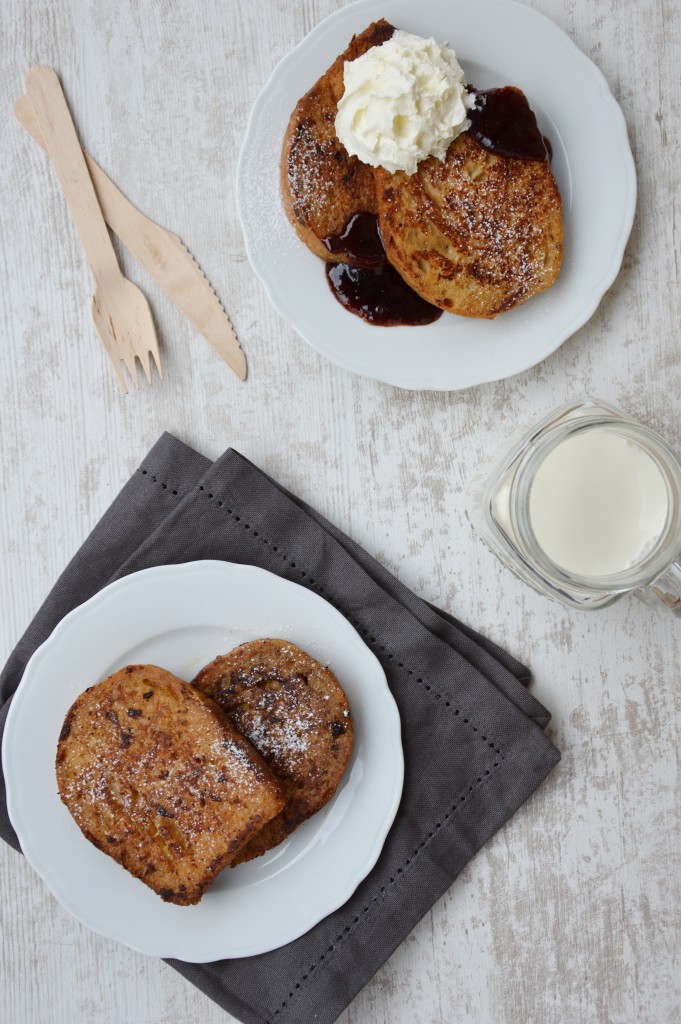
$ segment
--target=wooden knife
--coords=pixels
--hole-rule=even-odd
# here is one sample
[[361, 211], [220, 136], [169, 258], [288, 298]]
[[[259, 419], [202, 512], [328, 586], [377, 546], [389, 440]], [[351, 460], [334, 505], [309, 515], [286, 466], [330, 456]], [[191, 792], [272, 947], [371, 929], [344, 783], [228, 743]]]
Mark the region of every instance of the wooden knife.
[[[105, 219], [111, 229], [143, 265], [172, 301], [195, 326], [241, 380], [245, 380], [247, 373], [246, 359], [228, 317], [212, 287], [192, 256], [178, 236], [161, 227], [144, 215], [125, 197], [93, 159], [83, 150], [88, 169]], [[27, 96], [23, 95], [16, 101], [14, 109], [16, 118], [42, 148], [46, 148], [32, 104]]]

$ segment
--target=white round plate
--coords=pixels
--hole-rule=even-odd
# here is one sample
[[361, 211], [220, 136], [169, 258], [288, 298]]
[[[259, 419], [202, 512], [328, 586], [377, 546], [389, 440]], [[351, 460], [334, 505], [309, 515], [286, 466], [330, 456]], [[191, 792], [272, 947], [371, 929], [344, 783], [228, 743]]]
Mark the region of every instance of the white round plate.
[[[90, 928], [146, 954], [197, 962], [261, 954], [295, 939], [344, 903], [374, 865], [395, 816], [402, 790], [403, 764], [399, 714], [379, 662], [340, 613], [311, 591], [258, 568], [215, 561], [203, 561], [143, 570], [114, 583], [68, 615], [32, 657], [8, 713], [2, 752], [10, 818], [28, 860], [67, 909]], [[349, 697], [356, 731], [352, 758], [334, 798], [285, 842], [262, 858], [222, 872], [197, 906], [181, 907], [163, 903], [157, 895], [85, 840], [58, 796], [54, 763], [60, 729], [69, 706], [86, 687], [129, 663], [155, 663], [188, 680], [207, 662], [247, 640], [270, 636], [291, 640], [333, 669]]]
[[[361, 0], [323, 20], [276, 68], [253, 106], [240, 157], [237, 190], [239, 211], [249, 258], [276, 308], [317, 351], [347, 370], [408, 389], [456, 390], [517, 374], [546, 358], [591, 317], [618, 272], [635, 212], [636, 178], [624, 118], [600, 71], [554, 23], [531, 8], [508, 0]], [[551, 289], [489, 322], [446, 314], [430, 326], [383, 328], [369, 325], [342, 308], [328, 289], [322, 263], [299, 241], [282, 208], [279, 179], [281, 149], [288, 120], [295, 104], [344, 49], [352, 36], [382, 16], [401, 29], [449, 43], [455, 50], [468, 79], [478, 90], [512, 83], [523, 89], [554, 152], [552, 167], [563, 197], [565, 239], [563, 268]]]

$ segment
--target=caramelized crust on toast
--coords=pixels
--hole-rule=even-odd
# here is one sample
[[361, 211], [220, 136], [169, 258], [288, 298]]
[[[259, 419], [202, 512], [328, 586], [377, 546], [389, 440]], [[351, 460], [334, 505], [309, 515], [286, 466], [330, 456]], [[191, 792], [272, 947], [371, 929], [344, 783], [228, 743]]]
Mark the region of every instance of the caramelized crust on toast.
[[130, 665], [80, 694], [67, 714], [58, 743], [56, 771], [60, 795], [85, 837], [161, 896], [163, 900], [182, 905], [196, 904], [218, 874], [261, 827], [281, 811], [285, 801], [280, 783], [250, 744], [236, 731], [226, 715], [200, 692], [162, 669], [148, 665]]
[[491, 318], [527, 300], [531, 296], [551, 286], [561, 267], [563, 235], [560, 193], [548, 162], [500, 157], [483, 148], [469, 133], [463, 133], [451, 143], [444, 163], [432, 157], [420, 163], [414, 175], [375, 168], [380, 227], [387, 256], [407, 283], [425, 300], [449, 312], [470, 317]]
[[351, 713], [345, 693], [332, 672], [292, 643], [276, 639], [263, 639], [244, 644], [228, 654], [217, 658], [200, 672], [193, 684], [222, 707], [238, 730], [249, 739], [279, 779], [286, 795], [286, 804], [282, 811], [259, 831], [233, 860], [232, 866], [261, 855], [284, 840], [299, 824], [322, 808], [334, 794], [350, 757], [354, 734]]
[[282, 191], [286, 213], [302, 241], [322, 260], [352, 262], [346, 255], [332, 255], [323, 244], [324, 237], [340, 234], [354, 213], [377, 213], [388, 260], [420, 297], [448, 312], [470, 317], [492, 318], [553, 285], [561, 267], [563, 239], [561, 196], [548, 162], [501, 157], [482, 147], [468, 132], [453, 140], [444, 162], [431, 158], [421, 162], [413, 175], [373, 168], [350, 156], [334, 134], [337, 105], [343, 93], [343, 65], [390, 38], [395, 28], [382, 18], [356, 37], [294, 109], [285, 137], [281, 165]]
[[353, 38], [347, 48], [296, 106], [291, 116], [284, 140], [281, 164], [281, 189], [286, 213], [302, 241], [320, 258], [329, 261], [337, 260], [321, 242], [328, 235], [340, 233], [351, 216], [360, 211], [377, 212], [375, 184], [371, 167], [350, 156], [335, 135], [335, 120], [338, 102], [344, 93], [343, 70], [345, 61], [352, 61], [371, 48], [384, 42], [394, 33], [394, 27], [382, 18]]

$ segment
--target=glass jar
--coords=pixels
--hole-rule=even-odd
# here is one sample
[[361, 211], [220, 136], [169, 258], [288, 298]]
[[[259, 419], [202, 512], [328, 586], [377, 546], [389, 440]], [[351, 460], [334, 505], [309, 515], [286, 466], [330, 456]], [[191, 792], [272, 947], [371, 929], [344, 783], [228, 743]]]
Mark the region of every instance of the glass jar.
[[[587, 398], [564, 405], [546, 417], [533, 429], [519, 436], [513, 445], [484, 466], [475, 477], [469, 490], [467, 514], [473, 526], [490, 548], [515, 575], [541, 593], [571, 607], [586, 609], [601, 608], [632, 592], [648, 603], [659, 606], [660, 602], [677, 615], [681, 615], [681, 462], [661, 437], [604, 401]], [[651, 459], [665, 484], [666, 506], [662, 513], [662, 526], [654, 541], [634, 562], [606, 575], [579, 573], [551, 559], [538, 541], [530, 512], [532, 486], [549, 453], [566, 440], [592, 430], [605, 431], [629, 442]]]

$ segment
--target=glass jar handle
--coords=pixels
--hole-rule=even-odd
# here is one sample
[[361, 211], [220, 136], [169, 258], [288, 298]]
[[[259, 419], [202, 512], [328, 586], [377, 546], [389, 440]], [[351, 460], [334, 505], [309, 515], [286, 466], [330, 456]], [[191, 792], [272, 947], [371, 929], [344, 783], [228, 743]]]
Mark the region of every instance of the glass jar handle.
[[681, 562], [677, 559], [659, 576], [649, 585], [636, 591], [637, 596], [653, 607], [659, 608], [659, 601], [674, 614], [681, 617]]

